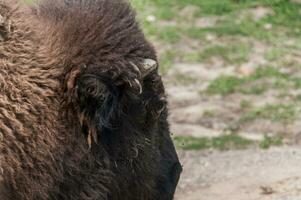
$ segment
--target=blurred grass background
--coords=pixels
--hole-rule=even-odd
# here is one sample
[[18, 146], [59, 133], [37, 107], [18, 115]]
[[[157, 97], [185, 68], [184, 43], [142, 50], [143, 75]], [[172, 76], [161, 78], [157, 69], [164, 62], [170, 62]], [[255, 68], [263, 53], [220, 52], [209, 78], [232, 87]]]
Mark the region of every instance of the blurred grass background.
[[[161, 63], [161, 72], [170, 91], [170, 102], [172, 109], [171, 123], [189, 127], [180, 131], [178, 126], [172, 128], [177, 146], [186, 149], [195, 149], [214, 148], [218, 149], [245, 148], [255, 143], [264, 148], [275, 145], [299, 143], [300, 130], [301, 72], [300, 50], [301, 46], [301, 1], [295, 0], [130, 0], [138, 12], [138, 18], [147, 36], [156, 46]], [[190, 92], [186, 98], [178, 98], [181, 92], [185, 94], [191, 90], [198, 91], [199, 99]], [[196, 132], [207, 131], [216, 133], [211, 137], [200, 133]], [[180, 101], [184, 102], [186, 106], [180, 105]], [[183, 88], [182, 91], [173, 87]], [[212, 78], [205, 77], [213, 74]], [[176, 95], [174, 91], [180, 91]], [[208, 105], [213, 108], [207, 109]]]
[[[272, 47], [265, 55], [268, 60], [275, 60], [285, 53], [293, 53], [292, 51], [300, 48], [301, 21], [301, 17], [300, 13], [301, 5], [298, 1], [284, 0], [130, 0], [138, 13], [139, 18], [148, 37], [155, 42], [161, 43], [161, 45], [167, 49], [161, 53], [161, 57], [163, 64], [163, 71], [167, 72], [174, 62], [184, 61], [185, 62], [202, 62], [207, 60], [214, 56], [218, 56], [225, 61], [235, 64], [241, 63], [247, 60], [252, 47], [249, 43], [242, 41], [243, 38], [251, 38], [268, 44]], [[282, 45], [289, 40], [295, 40], [296, 42], [288, 48]], [[217, 41], [226, 37], [232, 37], [231, 41]], [[184, 42], [190, 49], [181, 48]], [[187, 44], [186, 40], [190, 40], [191, 45]], [[210, 42], [210, 39], [215, 40]]]

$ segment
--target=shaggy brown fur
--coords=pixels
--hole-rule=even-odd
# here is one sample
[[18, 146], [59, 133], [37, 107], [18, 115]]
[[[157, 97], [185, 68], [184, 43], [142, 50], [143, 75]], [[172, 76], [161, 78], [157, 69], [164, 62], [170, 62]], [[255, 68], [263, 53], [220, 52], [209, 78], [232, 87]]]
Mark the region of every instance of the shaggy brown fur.
[[145, 59], [157, 60], [153, 47], [145, 39], [135, 20], [135, 14], [124, 0], [44, 0], [37, 7], [29, 8], [13, 0], [0, 0], [0, 167], [0, 196], [2, 200], [154, 200], [168, 200], [172, 199], [181, 169], [176, 153], [169, 134], [164, 88], [157, 70], [148, 71], [144, 67]]

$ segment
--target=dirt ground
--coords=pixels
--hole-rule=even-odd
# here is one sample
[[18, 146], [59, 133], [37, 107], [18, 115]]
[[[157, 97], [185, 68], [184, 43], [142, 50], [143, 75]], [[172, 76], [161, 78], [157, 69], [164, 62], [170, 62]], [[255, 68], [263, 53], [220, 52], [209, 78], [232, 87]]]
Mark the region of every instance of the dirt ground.
[[301, 158], [301, 147], [282, 147], [280, 148], [274, 148], [267, 150], [258, 150], [254, 149], [222, 152], [214, 151], [180, 151], [179, 153], [184, 169], [178, 188], [175, 200], [301, 200], [301, 172], [300, 168]]

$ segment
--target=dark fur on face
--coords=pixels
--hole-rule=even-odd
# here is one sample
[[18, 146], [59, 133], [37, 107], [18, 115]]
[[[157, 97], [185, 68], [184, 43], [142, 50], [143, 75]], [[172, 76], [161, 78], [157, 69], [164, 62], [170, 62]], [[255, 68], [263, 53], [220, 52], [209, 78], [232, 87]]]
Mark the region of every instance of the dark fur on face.
[[170, 137], [167, 119], [167, 103], [161, 78], [158, 74], [157, 61], [154, 49], [146, 40], [135, 19], [135, 14], [126, 1], [120, 0], [44, 0], [35, 7], [29, 8], [13, 0], [0, 0], [0, 166], [3, 179], [0, 190], [0, 197], [4, 200], [155, 200], [172, 200], [181, 170], [176, 152]]

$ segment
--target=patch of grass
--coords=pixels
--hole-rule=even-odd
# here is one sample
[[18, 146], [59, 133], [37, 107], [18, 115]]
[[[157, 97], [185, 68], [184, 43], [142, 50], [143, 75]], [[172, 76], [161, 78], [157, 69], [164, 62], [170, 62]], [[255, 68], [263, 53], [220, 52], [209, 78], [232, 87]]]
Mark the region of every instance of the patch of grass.
[[[272, 37], [271, 32], [271, 31], [264, 29], [264, 24], [258, 21], [256, 22], [250, 19], [245, 19], [236, 24], [232, 24], [235, 23], [231, 20], [230, 22], [226, 23], [224, 23], [222, 27], [223, 27], [224, 30], [228, 30], [228, 34], [245, 36], [249, 37], [253, 37], [259, 39], [266, 40]], [[221, 35], [224, 32], [220, 32]]]
[[215, 112], [212, 110], [204, 110], [202, 116], [204, 117], [211, 118], [215, 116]]
[[237, 87], [238, 87], [244, 83], [245, 81], [244, 79], [234, 76], [226, 76], [222, 75], [210, 83], [206, 91], [207, 93], [212, 94], [219, 94], [224, 95], [235, 92]]
[[294, 105], [288, 104], [290, 105], [280, 104], [268, 104], [264, 106], [259, 108], [255, 108], [247, 113], [240, 119], [240, 123], [242, 123], [255, 120], [256, 119], [266, 119], [270, 120], [274, 122], [290, 122], [296, 119], [296, 109]]
[[[301, 23], [299, 19], [301, 18], [299, 11], [300, 11], [301, 5], [285, 0], [278, 1], [278, 0], [263, 1], [255, 0], [251, 1], [235, 2], [230, 0], [221, 2], [217, 1], [201, 0], [196, 5], [200, 6], [202, 14], [206, 16], [210, 15], [223, 16], [223, 20], [220, 20], [217, 26], [205, 28], [197, 28], [193, 26], [187, 31], [187, 35], [193, 38], [202, 38], [207, 33], [213, 33], [219, 36], [239, 36], [250, 37], [269, 42], [273, 42], [279, 38], [286, 39], [287, 35], [296, 36], [301, 36]], [[257, 6], [261, 6], [269, 8], [275, 13], [273, 15], [269, 15], [259, 20], [255, 21], [250, 17], [237, 18], [237, 16], [244, 12], [244, 9], [253, 8]], [[266, 28], [266, 24], [270, 24], [272, 28]], [[219, 5], [224, 8], [220, 10]]]
[[230, 16], [225, 16], [224, 19], [219, 20], [217, 24], [213, 27], [201, 28], [196, 28], [187, 29], [188, 31], [187, 35], [193, 38], [198, 38], [203, 39], [205, 34], [214, 34], [219, 37], [226, 36], [234, 36], [255, 38], [259, 40], [266, 41], [272, 41], [276, 38], [280, 37], [283, 31], [277, 31], [279, 27], [274, 27], [271, 29], [266, 29], [265, 26], [268, 23], [261, 21], [255, 21], [250, 18], [242, 19], [239, 22], [237, 18], [237, 13]]
[[185, 31], [187, 36], [193, 39], [203, 39], [209, 31], [205, 31], [205, 29], [196, 27], [194, 26], [190, 26], [192, 27], [188, 27]]
[[179, 28], [175, 27], [166, 27], [161, 31], [159, 31], [157, 36], [159, 40], [163, 41], [170, 44], [171, 43], [175, 43], [179, 42], [179, 41], [181, 38], [181, 30]]
[[296, 101], [301, 101], [301, 94], [298, 94], [295, 98]]
[[183, 52], [181, 53], [183, 62], [189, 63], [200, 62], [202, 61], [200, 56], [200, 52], [196, 51], [195, 52], [191, 52], [187, 53]]
[[[264, 68], [259, 68], [252, 74], [246, 77], [226, 76], [223, 75], [212, 81], [207, 88], [206, 92], [209, 94], [216, 94], [225, 95], [237, 92], [248, 94], [261, 94], [271, 88], [284, 89], [293, 84], [297, 88], [301, 87], [301, 83], [300, 79], [294, 78], [288, 74], [280, 71], [276, 68], [272, 67], [266, 67]], [[261, 83], [257, 84], [256, 82], [260, 80], [272, 80], [271, 83]]]
[[242, 86], [236, 90], [238, 91], [236, 92], [239, 92], [245, 94], [254, 94], [258, 95], [262, 94], [269, 89], [269, 85], [267, 84], [254, 84], [256, 85], [246, 86]]
[[265, 135], [263, 140], [260, 142], [259, 147], [263, 149], [267, 149], [271, 147], [272, 146], [279, 146], [283, 144], [283, 138], [281, 136], [277, 136], [273, 137]]
[[174, 58], [180, 53], [176, 50], [169, 50], [165, 51], [162, 55], [161, 54], [159, 58], [160, 62], [160, 72], [163, 74], [167, 73], [170, 68], [171, 68], [174, 63]]
[[[170, 42], [169, 38], [171, 38], [171, 42], [173, 43], [178, 41], [178, 37], [182, 34], [195, 39], [203, 39], [205, 34], [213, 33], [219, 36], [228, 35], [236, 35], [260, 38], [265, 39], [270, 37], [278, 33], [277, 31], [268, 30], [264, 29], [264, 26], [267, 22], [263, 20], [255, 22], [250, 19], [244, 19], [237, 23], [237, 16], [239, 12], [246, 8], [251, 8], [249, 7], [263, 5], [265, 4], [258, 0], [254, 1], [238, 2], [230, 0], [159, 0], [131, 0], [132, 5], [138, 12], [138, 16], [139, 20], [143, 26], [145, 31], [149, 37], [157, 37], [157, 39], [162, 39], [167, 42]], [[201, 28], [196, 27], [192, 22], [193, 20], [189, 19], [189, 21], [185, 22], [185, 18], [181, 17], [179, 14], [183, 8], [188, 6], [196, 6], [193, 12], [197, 12], [195, 16], [193, 15], [195, 19], [202, 16], [223, 16], [223, 20], [218, 20], [220, 21], [215, 27]], [[155, 16], [156, 21], [165, 20], [171, 20], [176, 22], [176, 26], [171, 29], [168, 27], [158, 27], [157, 22], [153, 23], [149, 23], [146, 18], [150, 15]], [[180, 35], [179, 32], [183, 32]], [[274, 0], [270, 2], [274, 2]]]
[[177, 136], [173, 138], [174, 143], [177, 148], [180, 148], [186, 150], [199, 150], [208, 149], [210, 148], [209, 139], [207, 138], [198, 138], [186, 136], [187, 137], [181, 136]]
[[280, 71], [279, 70], [279, 69], [272, 67], [266, 67], [264, 68], [258, 68], [255, 72], [254, 74], [250, 75], [249, 80], [256, 80], [264, 78], [272, 78], [272, 77], [276, 78], [287, 79], [289, 78], [289, 74], [284, 73]]
[[201, 138], [189, 136], [175, 136], [173, 139], [175, 146], [180, 149], [187, 150], [197, 150], [214, 149], [223, 151], [230, 150], [235, 150], [246, 149], [249, 147], [254, 146], [258, 146], [258, 147], [263, 149], [267, 149], [273, 146], [281, 146], [283, 143], [283, 138], [280, 136], [267, 136], [266, 134], [262, 140], [258, 142], [247, 139], [235, 134], [231, 134], [229, 135], [224, 135], [212, 138], [202, 137]]
[[265, 54], [265, 58], [269, 61], [273, 61], [277, 60], [282, 57], [286, 55], [285, 54], [289, 53], [284, 49], [275, 48], [269, 51]]
[[241, 137], [237, 135], [233, 134], [229, 134], [231, 135], [225, 135], [217, 137], [211, 138], [198, 138], [192, 137], [186, 136], [188, 137], [178, 136], [174, 137], [174, 142], [177, 147], [186, 150], [192, 150], [213, 149], [223, 150], [238, 149], [244, 149], [251, 145], [252, 141]]
[[35, 0], [23, 0], [25, 3], [30, 4], [34, 3]]
[[174, 76], [174, 82], [175, 84], [186, 85], [190, 85], [198, 81], [197, 80], [197, 79], [193, 77], [183, 74], [179, 73], [176, 73]]
[[283, 0], [279, 0], [279, 1], [274, 3], [271, 5], [276, 15], [272, 16], [268, 16], [265, 20], [276, 25], [285, 27], [289, 28], [294, 31], [290, 33], [300, 35], [301, 16], [300, 13], [301, 5], [297, 3], [290, 1]]
[[236, 44], [232, 44], [224, 46], [219, 45], [215, 46], [211, 46], [203, 50], [203, 51], [200, 56], [201, 59], [204, 60], [211, 59], [209, 58], [215, 57], [219, 57], [221, 58], [228, 63], [238, 64], [247, 61], [248, 57], [249, 54], [251, 49], [249, 45], [242, 43], [238, 43]]
[[299, 78], [292, 78], [292, 80], [296, 89], [300, 89], [301, 87], [301, 79]]
[[250, 101], [246, 100], [241, 100], [240, 103], [240, 108], [245, 109], [251, 108], [252, 107], [252, 103]]
[[[189, 38], [192, 40], [203, 41], [208, 34], [216, 36], [216, 40], [222, 37], [247, 38], [254, 38], [267, 44], [279, 44], [290, 39], [300, 38], [301, 34], [301, 14], [300, 16], [301, 5], [288, 0], [142, 0], [131, 0], [132, 5], [137, 11], [139, 20], [148, 38], [152, 41], [159, 41], [164, 45], [174, 45], [176, 47], [183, 44], [181, 38]], [[197, 48], [195, 53], [187, 53], [183, 52], [180, 57], [180, 60], [186, 62], [202, 62], [213, 57], [218, 57], [231, 64], [238, 64], [247, 61], [250, 48], [248, 45], [240, 44], [236, 45], [228, 44], [221, 46], [212, 44], [203, 50]], [[254, 20], [251, 15], [245, 14], [250, 10], [259, 7], [264, 7], [269, 9], [273, 12], [258, 20]], [[281, 59], [283, 53], [288, 53], [286, 48], [276, 48], [265, 54], [266, 60], [271, 61]], [[219, 17], [215, 25], [211, 27], [199, 27], [194, 23], [201, 17], [210, 17]], [[247, 91], [243, 92], [258, 94], [262, 93], [267, 89], [260, 87], [254, 87]], [[189, 17], [183, 17], [183, 8], [191, 9], [191, 13], [188, 13]], [[168, 58], [164, 58], [164, 55], [159, 55], [164, 62], [171, 66], [172, 61], [167, 61]], [[173, 26], [167, 26], [159, 22], [164, 21], [172, 21]], [[150, 15], [154, 16], [156, 20], [153, 22], [149, 22], [146, 17]], [[300, 50], [300, 46], [297, 41], [293, 46]], [[179, 55], [175, 55], [170, 59], [174, 59]], [[269, 23], [270, 27], [266, 26]]]
[[[186, 0], [191, 4], [198, 6], [201, 8], [200, 14], [205, 15], [220, 15], [227, 14], [231, 12], [235, 9], [235, 4], [228, 0]], [[184, 0], [183, 2], [185, 2]]]
[[235, 45], [222, 46], [220, 45], [210, 46], [201, 50], [194, 49], [196, 50], [189, 52], [180, 52], [177, 56], [177, 58], [181, 60], [183, 62], [189, 63], [202, 62], [210, 62], [212, 58], [218, 58], [222, 59], [225, 63], [234, 65], [236, 64], [240, 64], [246, 62], [248, 59], [251, 48], [245, 44], [233, 44]]
[[175, 11], [176, 1], [172, 0], [174, 1], [160, 0], [162, 1], [154, 0], [130, 0], [133, 7], [141, 12], [140, 14], [152, 14], [156, 16], [157, 18], [162, 19], [169, 19], [173, 18], [176, 14]]

